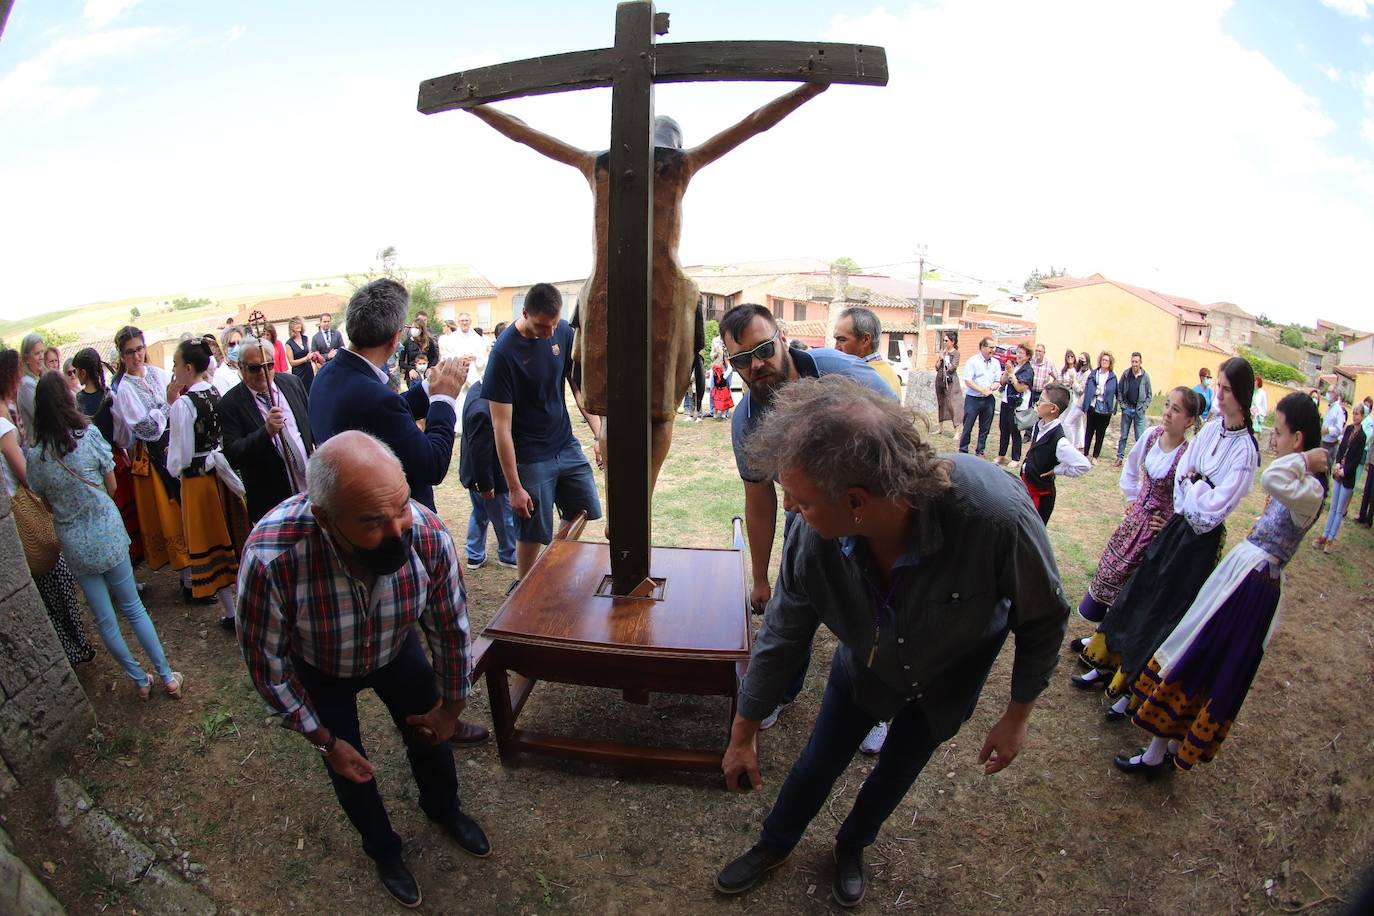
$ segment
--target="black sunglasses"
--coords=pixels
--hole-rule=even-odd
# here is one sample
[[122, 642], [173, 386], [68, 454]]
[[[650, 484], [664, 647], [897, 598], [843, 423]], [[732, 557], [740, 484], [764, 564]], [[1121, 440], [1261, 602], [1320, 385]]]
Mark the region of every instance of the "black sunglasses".
[[779, 333], [776, 329], [770, 338], [751, 349], [732, 355], [728, 355], [727, 358], [731, 365], [738, 369], [749, 369], [755, 358], [765, 361], [773, 357], [776, 351], [776, 344]]
[[264, 363], [253, 364], [241, 363], [240, 367], [242, 371], [254, 374], [264, 373], [271, 369], [272, 365], [264, 362]]

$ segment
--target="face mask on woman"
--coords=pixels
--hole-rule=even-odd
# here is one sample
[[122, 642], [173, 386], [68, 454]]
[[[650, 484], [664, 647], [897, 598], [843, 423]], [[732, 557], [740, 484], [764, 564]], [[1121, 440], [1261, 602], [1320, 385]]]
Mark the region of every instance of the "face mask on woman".
[[411, 327], [409, 333], [411, 338], [418, 338], [421, 330], [417, 327]]

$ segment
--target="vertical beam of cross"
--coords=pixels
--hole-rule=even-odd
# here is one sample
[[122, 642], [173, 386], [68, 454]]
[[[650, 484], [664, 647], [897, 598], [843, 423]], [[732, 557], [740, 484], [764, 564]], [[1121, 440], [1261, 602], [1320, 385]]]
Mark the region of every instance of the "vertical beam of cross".
[[652, 267], [654, 150], [652, 140], [654, 53], [654, 3], [636, 0], [617, 5], [612, 88], [612, 117], [609, 161], [607, 375], [608, 379], [607, 458], [609, 468], [607, 488], [613, 588], [617, 595], [628, 595], [648, 577], [651, 548], [650, 487], [651, 450], [649, 412]]

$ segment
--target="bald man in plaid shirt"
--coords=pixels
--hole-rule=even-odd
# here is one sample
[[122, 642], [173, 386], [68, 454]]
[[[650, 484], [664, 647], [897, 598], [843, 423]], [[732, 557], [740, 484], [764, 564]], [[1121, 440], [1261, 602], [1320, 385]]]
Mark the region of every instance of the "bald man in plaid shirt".
[[[491, 847], [481, 828], [460, 810], [456, 770], [448, 743], [469, 691], [469, 632], [461, 564], [451, 536], [436, 515], [412, 499], [400, 462], [384, 444], [364, 432], [340, 432], [313, 453], [307, 466], [307, 493], [286, 500], [262, 518], [246, 542], [239, 574], [238, 635], [253, 684], [286, 726], [304, 735], [321, 755], [341, 805], [358, 832], [385, 888], [404, 906], [419, 906], [421, 891], [403, 862], [400, 837], [393, 831], [362, 744], [357, 711], [357, 693], [370, 688], [382, 700], [403, 737], [423, 810], [473, 856], [489, 856]], [[424, 631], [434, 662], [431, 668], [415, 625]]]

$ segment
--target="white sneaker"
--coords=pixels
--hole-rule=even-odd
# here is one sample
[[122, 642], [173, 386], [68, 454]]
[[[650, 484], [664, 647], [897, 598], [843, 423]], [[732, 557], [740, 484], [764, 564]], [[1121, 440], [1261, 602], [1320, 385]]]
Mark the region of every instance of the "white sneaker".
[[474, 561], [468, 558], [465, 562], [465, 568], [469, 570], [476, 570], [482, 568], [486, 562], [485, 558], [480, 561]]
[[497, 563], [498, 566], [503, 568], [510, 569], [518, 569], [517, 563], [509, 563], [498, 558]]
[[860, 752], [866, 755], [876, 755], [881, 751], [888, 734], [889, 726], [888, 722], [879, 722], [866, 736], [860, 746]]
[[765, 730], [774, 726], [777, 722], [781, 713], [787, 704], [780, 704], [766, 717], [760, 723], [760, 730]]

